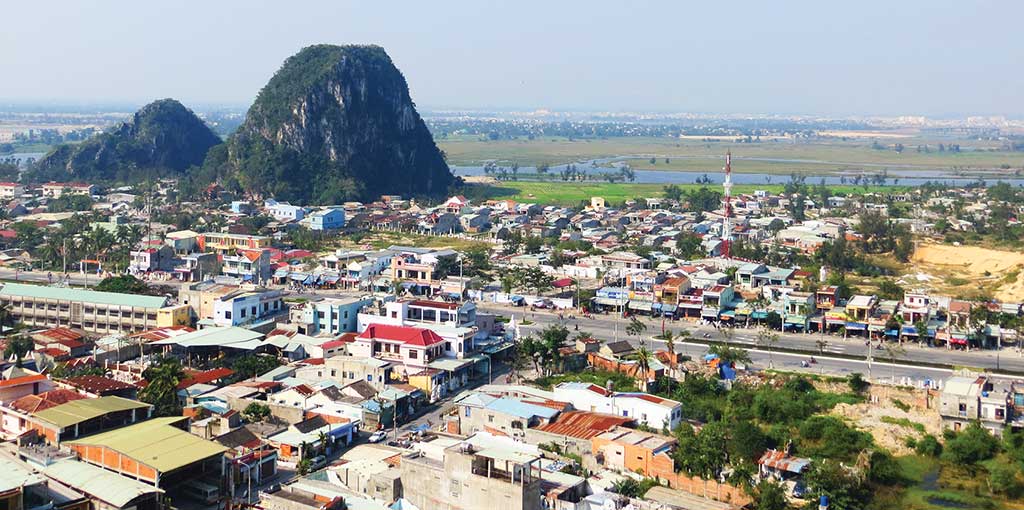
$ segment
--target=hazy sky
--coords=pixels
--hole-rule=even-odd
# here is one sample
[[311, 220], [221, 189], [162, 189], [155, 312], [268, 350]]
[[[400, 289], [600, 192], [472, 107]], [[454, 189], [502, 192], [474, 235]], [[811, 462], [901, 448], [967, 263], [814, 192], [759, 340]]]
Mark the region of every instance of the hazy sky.
[[306, 45], [317, 43], [373, 43], [383, 45], [408, 79], [413, 97], [421, 108], [491, 108], [682, 111], [718, 113], [885, 114], [965, 115], [982, 113], [1024, 117], [1024, 1], [973, 1], [736, 1], [708, 2], [613, 0], [407, 1], [203, 1], [157, 2], [145, 0], [92, 2], [31, 0], [4, 4], [0, 42], [0, 101], [115, 102], [141, 103], [160, 97], [175, 97], [188, 104], [229, 103], [246, 106], [285, 58]]

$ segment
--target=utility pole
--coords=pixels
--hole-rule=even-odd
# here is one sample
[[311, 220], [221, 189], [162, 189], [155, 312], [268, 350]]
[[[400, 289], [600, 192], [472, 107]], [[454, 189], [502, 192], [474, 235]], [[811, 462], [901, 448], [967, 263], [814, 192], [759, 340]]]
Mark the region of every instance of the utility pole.
[[731, 191], [732, 187], [731, 174], [731, 151], [727, 151], [726, 159], [726, 163], [724, 168], [725, 176], [723, 183], [724, 195], [723, 193], [724, 215], [722, 231], [722, 255], [726, 258], [730, 258], [730, 248], [732, 235], [731, 226], [731, 218], [732, 214], [731, 203]]

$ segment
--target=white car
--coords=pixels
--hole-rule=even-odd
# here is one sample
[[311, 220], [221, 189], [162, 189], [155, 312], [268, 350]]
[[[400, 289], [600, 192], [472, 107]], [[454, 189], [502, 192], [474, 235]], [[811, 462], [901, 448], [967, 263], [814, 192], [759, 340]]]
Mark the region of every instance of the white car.
[[381, 430], [373, 433], [368, 439], [368, 443], [379, 443], [385, 440], [387, 436], [387, 431]]

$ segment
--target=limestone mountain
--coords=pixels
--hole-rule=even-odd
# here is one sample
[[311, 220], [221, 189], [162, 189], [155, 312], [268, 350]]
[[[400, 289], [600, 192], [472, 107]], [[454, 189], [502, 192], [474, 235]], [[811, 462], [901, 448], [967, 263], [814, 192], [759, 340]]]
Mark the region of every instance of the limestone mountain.
[[437, 195], [445, 192], [453, 178], [443, 156], [411, 100], [405, 79], [382, 47], [317, 45], [305, 48], [287, 59], [262, 90], [249, 110], [245, 121], [229, 139], [226, 149], [212, 151], [203, 167], [207, 176], [236, 177], [238, 185], [248, 194], [311, 203], [337, 203], [343, 200], [374, 197], [380, 194]]
[[60, 145], [38, 161], [29, 175], [34, 180], [65, 180], [132, 182], [153, 171], [159, 174], [179, 174], [191, 167], [202, 164], [210, 148], [221, 143], [220, 138], [195, 114], [176, 100], [162, 99], [148, 104], [133, 114], [130, 119], [105, 132], [78, 144]]

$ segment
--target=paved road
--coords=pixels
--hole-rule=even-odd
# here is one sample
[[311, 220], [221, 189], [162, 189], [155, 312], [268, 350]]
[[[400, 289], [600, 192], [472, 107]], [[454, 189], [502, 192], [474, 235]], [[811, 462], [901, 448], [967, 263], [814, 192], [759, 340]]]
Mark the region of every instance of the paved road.
[[[998, 364], [996, 350], [973, 350], [969, 352], [942, 348], [921, 347], [916, 344], [905, 344], [907, 353], [897, 356], [895, 369], [891, 366], [888, 351], [877, 349], [878, 343], [870, 350], [874, 362], [869, 365], [866, 361], [832, 357], [828, 354], [838, 354], [868, 358], [869, 349], [863, 339], [825, 335], [790, 333], [780, 333], [775, 348], [798, 350], [808, 354], [774, 353], [774, 368], [842, 375], [858, 372], [866, 376], [870, 373], [876, 378], [906, 377], [922, 380], [948, 377], [951, 370], [915, 365], [915, 362], [940, 363], [994, 370]], [[556, 314], [544, 311], [531, 312], [527, 309], [480, 303], [479, 308], [485, 311], [507, 315], [512, 314], [521, 322], [525, 317], [534, 323], [520, 328], [524, 335], [552, 324], [563, 324], [575, 333], [575, 325], [602, 340], [624, 339], [637, 346], [642, 340], [624, 333], [628, 320], [608, 315], [594, 316], [593, 320], [585, 318], [560, 320]], [[665, 328], [674, 331], [686, 330], [691, 336], [701, 338], [706, 332], [709, 340], [732, 343], [750, 349], [753, 364], [758, 367], [767, 368], [770, 360], [767, 348], [755, 348], [757, 329], [734, 328], [729, 338], [713, 327], [685, 321], [665, 321]], [[998, 354], [999, 368], [1024, 372], [1024, 359], [1016, 349], [1005, 348]], [[641, 318], [649, 326], [644, 341], [655, 348], [663, 348], [665, 343], [649, 337], [661, 331], [662, 321], [648, 318]], [[696, 357], [707, 353], [707, 345], [687, 342], [686, 354]], [[809, 359], [812, 355], [820, 362], [807, 369], [800, 366], [800, 361]], [[823, 339], [828, 343], [820, 353], [817, 341]]]

